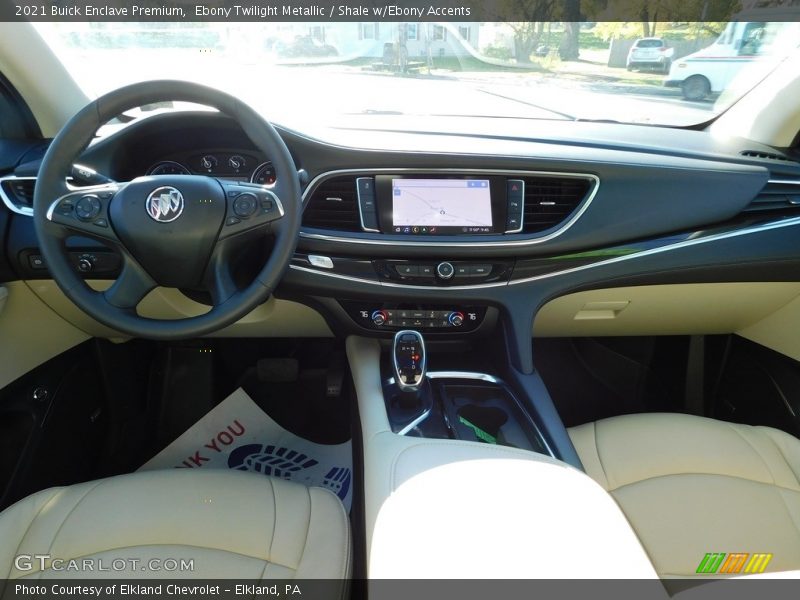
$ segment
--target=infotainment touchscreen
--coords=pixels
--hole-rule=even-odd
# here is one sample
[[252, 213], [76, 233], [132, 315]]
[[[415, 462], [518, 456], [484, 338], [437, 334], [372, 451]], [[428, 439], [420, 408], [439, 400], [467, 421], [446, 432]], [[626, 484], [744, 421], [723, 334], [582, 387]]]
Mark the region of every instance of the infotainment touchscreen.
[[439, 234], [489, 233], [493, 232], [493, 221], [490, 183], [489, 179], [434, 179], [392, 178], [392, 231], [396, 233]]

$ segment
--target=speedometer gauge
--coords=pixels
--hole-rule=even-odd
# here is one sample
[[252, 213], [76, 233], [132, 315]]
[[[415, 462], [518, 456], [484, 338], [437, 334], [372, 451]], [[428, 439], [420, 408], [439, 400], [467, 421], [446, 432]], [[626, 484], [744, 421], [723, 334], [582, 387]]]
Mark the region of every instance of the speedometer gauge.
[[151, 166], [146, 173], [148, 175], [189, 175], [191, 174], [188, 168], [178, 162], [170, 161], [161, 161]]
[[271, 162], [264, 162], [255, 169], [250, 179], [251, 183], [269, 186], [274, 184], [276, 181], [276, 172]]

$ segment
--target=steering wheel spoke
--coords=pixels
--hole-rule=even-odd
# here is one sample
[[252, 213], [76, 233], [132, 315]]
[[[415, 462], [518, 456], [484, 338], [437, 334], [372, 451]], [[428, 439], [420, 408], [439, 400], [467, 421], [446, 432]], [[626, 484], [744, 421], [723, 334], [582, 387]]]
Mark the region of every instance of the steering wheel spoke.
[[239, 291], [233, 277], [230, 262], [224, 258], [224, 254], [216, 254], [212, 257], [207, 271], [205, 287], [210, 295], [214, 306], [218, 306], [224, 303]]
[[101, 294], [107, 303], [117, 308], [128, 310], [135, 309], [144, 297], [148, 293], [158, 285], [133, 257], [123, 250], [123, 266], [120, 274], [114, 284]]
[[266, 187], [255, 184], [220, 182], [225, 192], [226, 202], [226, 216], [219, 236], [220, 240], [242, 233], [267, 226], [271, 223], [283, 217], [284, 209], [282, 202], [274, 192]]
[[114, 183], [84, 188], [64, 194], [51, 203], [45, 216], [49, 222], [54, 223], [69, 231], [113, 242], [119, 245], [119, 240], [110, 222], [109, 215], [109, 207], [112, 199], [123, 188], [124, 184]]

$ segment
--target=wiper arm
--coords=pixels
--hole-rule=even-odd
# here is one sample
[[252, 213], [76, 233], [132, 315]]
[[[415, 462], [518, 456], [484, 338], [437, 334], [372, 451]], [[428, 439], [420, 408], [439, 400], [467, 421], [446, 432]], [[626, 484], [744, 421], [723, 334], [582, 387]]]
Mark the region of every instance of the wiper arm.
[[561, 112], [552, 108], [516, 98], [512, 96], [508, 96], [481, 88], [476, 88], [476, 90], [486, 94], [521, 104], [534, 108], [555, 114], [570, 120], [577, 120], [576, 116]]

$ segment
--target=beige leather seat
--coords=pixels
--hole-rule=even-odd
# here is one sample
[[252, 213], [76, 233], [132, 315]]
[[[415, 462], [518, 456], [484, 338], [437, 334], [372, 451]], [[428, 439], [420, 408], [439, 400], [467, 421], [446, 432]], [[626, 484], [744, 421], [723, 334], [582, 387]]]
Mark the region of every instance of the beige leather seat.
[[773, 555], [765, 572], [800, 570], [800, 440], [777, 429], [741, 425], [681, 414], [640, 414], [612, 418], [571, 428], [569, 433], [588, 474], [608, 490], [623, 509], [661, 577], [694, 576], [705, 553], [769, 553]]
[[[329, 491], [245, 472], [222, 470], [173, 470], [135, 473], [36, 493], [0, 513], [0, 579], [54, 577], [152, 577], [235, 578], [259, 580], [305, 578], [342, 580], [350, 576], [350, 535], [348, 518], [339, 499]], [[94, 559], [95, 571], [68, 569], [70, 559]], [[105, 567], [127, 565], [124, 569], [97, 573], [100, 559]], [[193, 560], [193, 570], [180, 571], [180, 559]], [[158, 571], [143, 571], [153, 558]], [[50, 555], [42, 569], [37, 555]]]

